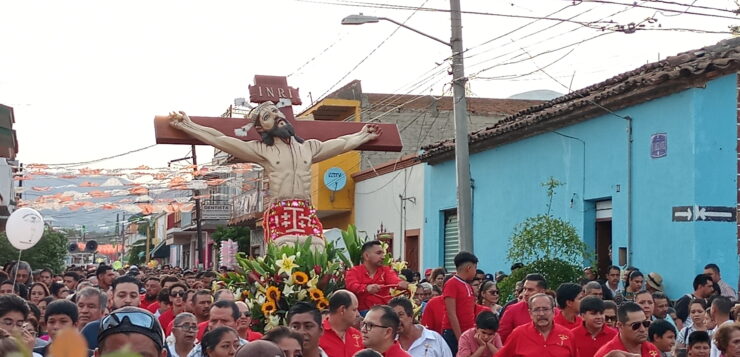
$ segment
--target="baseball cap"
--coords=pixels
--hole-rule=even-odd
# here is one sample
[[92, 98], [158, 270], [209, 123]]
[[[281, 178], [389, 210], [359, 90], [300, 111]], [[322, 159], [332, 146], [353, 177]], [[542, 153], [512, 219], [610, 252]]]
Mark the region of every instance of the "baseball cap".
[[97, 339], [99, 346], [107, 336], [120, 333], [138, 333], [150, 338], [160, 350], [164, 348], [164, 333], [157, 319], [149, 311], [135, 307], [129, 306], [116, 310], [101, 320], [99, 333]]

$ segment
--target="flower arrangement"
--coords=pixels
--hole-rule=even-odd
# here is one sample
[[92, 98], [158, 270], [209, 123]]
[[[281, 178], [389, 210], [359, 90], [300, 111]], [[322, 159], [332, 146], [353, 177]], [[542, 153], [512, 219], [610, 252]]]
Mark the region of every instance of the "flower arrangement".
[[[302, 244], [278, 246], [272, 243], [268, 244], [265, 255], [260, 257], [247, 257], [243, 251], [236, 254], [237, 271], [224, 274], [219, 281], [213, 283], [218, 287], [227, 287], [234, 291], [237, 299], [242, 300], [247, 304], [251, 312], [253, 326], [254, 330], [262, 332], [284, 324], [287, 313], [291, 306], [300, 301], [309, 302], [321, 310], [328, 308], [328, 298], [335, 290], [344, 289], [344, 271], [360, 262], [360, 247], [365, 241], [358, 236], [354, 226], [350, 225], [347, 230], [342, 232], [344, 245], [347, 249], [337, 248], [333, 242], [327, 242], [324, 251], [313, 251], [309, 240]], [[406, 262], [392, 260], [391, 254], [387, 253], [383, 264], [390, 266], [398, 273], [406, 267]], [[408, 291], [391, 289], [391, 296], [405, 294], [412, 297], [417, 286], [410, 284]], [[384, 242], [383, 247], [387, 250], [387, 246]]]
[[242, 251], [235, 256], [239, 272], [229, 272], [221, 277], [222, 282], [233, 291], [239, 300], [243, 300], [248, 306], [252, 314], [253, 328], [258, 331], [264, 331], [283, 324], [288, 310], [296, 302], [303, 301], [311, 303], [320, 309], [326, 309], [328, 305], [328, 296], [333, 292], [344, 287], [344, 271], [351, 264], [342, 249], [335, 248], [334, 243], [328, 242], [324, 251], [313, 251], [308, 240], [304, 244], [289, 246], [278, 246], [272, 243], [268, 244], [266, 254], [258, 258], [248, 257]]

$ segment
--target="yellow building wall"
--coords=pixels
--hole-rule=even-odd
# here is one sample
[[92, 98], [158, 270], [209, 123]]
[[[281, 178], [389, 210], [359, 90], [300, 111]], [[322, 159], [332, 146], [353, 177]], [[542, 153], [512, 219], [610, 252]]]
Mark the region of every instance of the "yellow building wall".
[[[354, 173], [360, 171], [361, 161], [361, 155], [359, 151], [352, 151], [312, 165], [311, 199], [321, 218], [322, 223], [325, 229], [334, 228], [346, 229], [348, 225], [354, 224], [354, 197], [355, 183], [351, 176]], [[326, 171], [333, 167], [341, 168], [347, 176], [347, 183], [343, 189], [333, 192], [324, 185], [323, 178]], [[353, 100], [325, 99], [316, 106], [320, 105], [353, 106], [355, 110], [354, 121], [360, 121], [360, 102]], [[308, 110], [307, 114], [312, 113]]]

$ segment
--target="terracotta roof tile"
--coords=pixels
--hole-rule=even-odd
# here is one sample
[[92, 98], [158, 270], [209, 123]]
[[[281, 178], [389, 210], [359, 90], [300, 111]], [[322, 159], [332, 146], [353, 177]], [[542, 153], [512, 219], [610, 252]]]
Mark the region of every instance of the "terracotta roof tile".
[[[657, 62], [647, 64], [633, 70], [615, 76], [606, 80], [543, 103], [532, 106], [507, 117], [493, 125], [470, 134], [471, 152], [482, 150], [489, 146], [535, 134], [544, 127], [563, 126], [586, 120], [607, 113], [607, 109], [613, 111], [645, 102], [705, 83], [714, 78], [740, 70], [740, 38], [733, 38], [699, 49], [684, 52]], [[419, 157], [423, 161], [444, 160], [454, 149], [454, 141], [449, 139], [423, 147], [424, 153]]]

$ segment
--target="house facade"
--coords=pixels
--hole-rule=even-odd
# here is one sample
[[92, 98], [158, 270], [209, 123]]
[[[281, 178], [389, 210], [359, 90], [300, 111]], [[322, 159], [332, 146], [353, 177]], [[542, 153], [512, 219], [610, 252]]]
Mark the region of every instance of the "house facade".
[[[737, 288], [738, 274], [739, 230], [736, 215], [739, 200], [738, 123], [738, 96], [740, 61], [740, 39], [730, 39], [702, 49], [690, 51], [649, 64], [520, 112], [470, 135], [470, 167], [473, 184], [473, 233], [475, 254], [486, 257], [478, 266], [488, 272], [507, 270], [511, 263], [505, 258], [510, 238], [517, 224], [529, 217], [547, 212], [548, 197], [542, 184], [552, 178], [561, 182], [553, 198], [550, 213], [573, 224], [594, 254], [602, 274], [608, 265], [635, 266], [645, 273], [657, 272], [663, 276], [667, 293], [674, 298], [691, 291], [693, 278], [710, 262], [720, 265], [723, 279]], [[450, 266], [456, 250], [456, 191], [453, 143], [448, 140], [427, 146], [420, 158], [426, 162], [424, 213], [424, 267]]]

